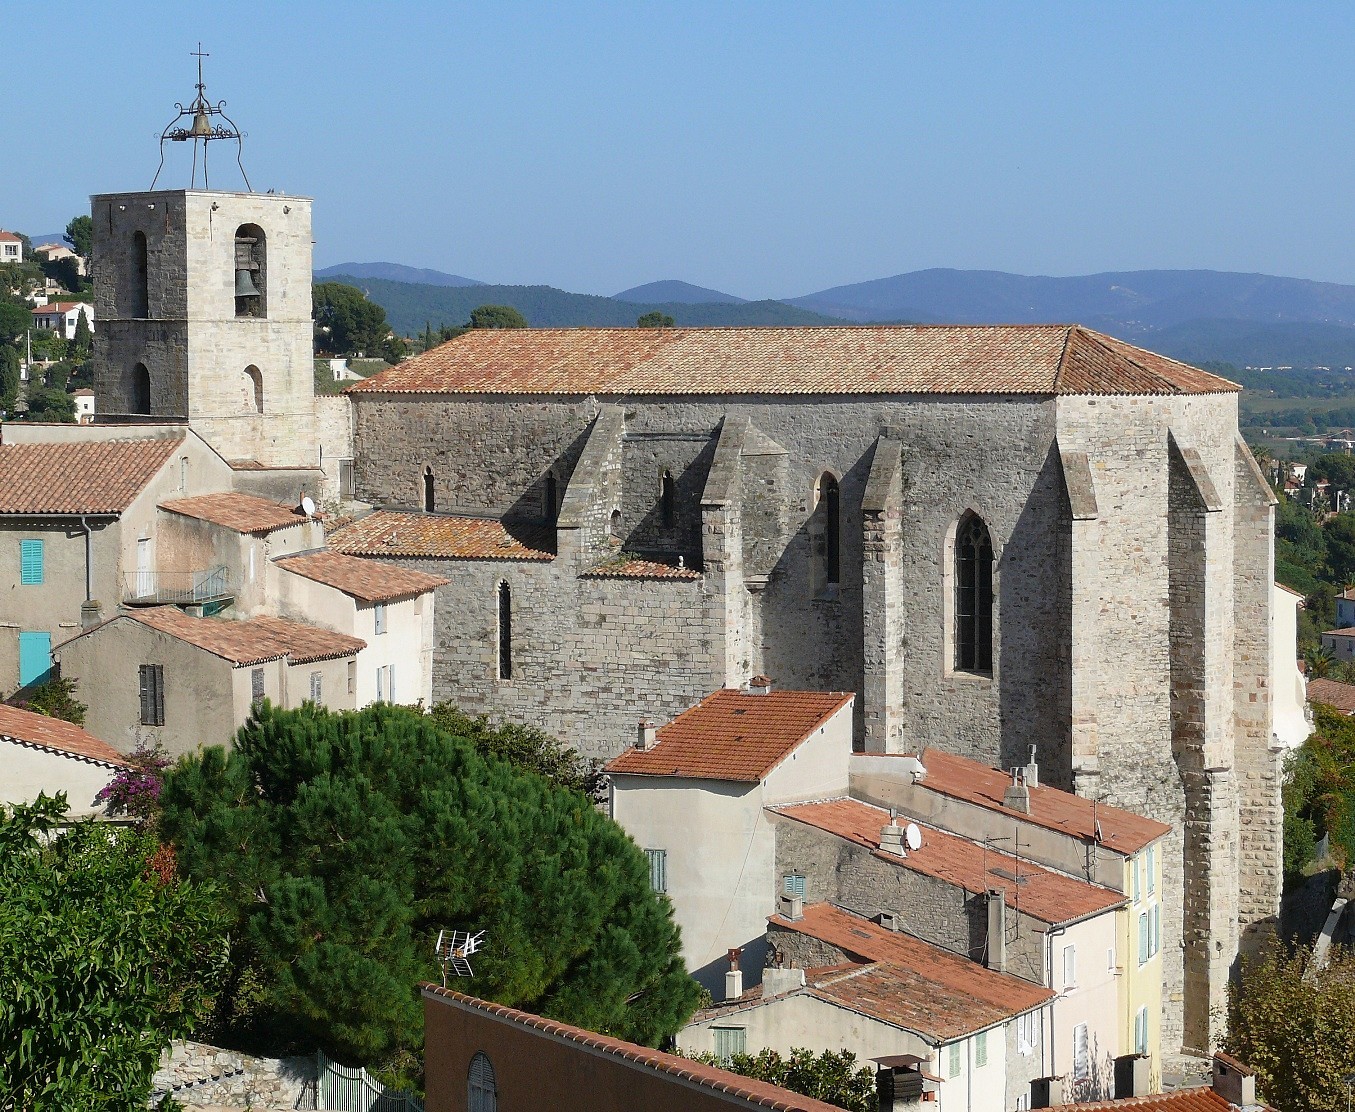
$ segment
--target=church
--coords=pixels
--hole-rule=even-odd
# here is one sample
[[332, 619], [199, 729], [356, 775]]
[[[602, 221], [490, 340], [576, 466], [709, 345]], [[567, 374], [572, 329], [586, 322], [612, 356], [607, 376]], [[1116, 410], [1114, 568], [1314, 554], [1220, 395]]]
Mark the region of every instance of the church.
[[92, 198], [101, 335], [95, 381], [100, 425], [189, 424], [231, 467], [236, 488], [269, 493], [306, 489], [332, 504], [348, 484], [359, 507], [327, 532], [333, 552], [397, 563], [437, 575], [431, 695], [477, 712], [539, 725], [585, 753], [610, 758], [632, 743], [639, 723], [667, 721], [714, 691], [770, 675], [779, 687], [856, 693], [852, 746], [863, 753], [951, 752], [1000, 769], [1037, 764], [1041, 781], [1171, 824], [1162, 883], [1181, 897], [1163, 904], [1164, 1046], [1205, 1053], [1218, 1039], [1227, 977], [1241, 947], [1275, 919], [1281, 890], [1280, 754], [1271, 737], [1272, 493], [1237, 431], [1237, 385], [1077, 325], [476, 330], [351, 387], [344, 398], [315, 398], [311, 371], [311, 205], [305, 198], [191, 189], [105, 194]]

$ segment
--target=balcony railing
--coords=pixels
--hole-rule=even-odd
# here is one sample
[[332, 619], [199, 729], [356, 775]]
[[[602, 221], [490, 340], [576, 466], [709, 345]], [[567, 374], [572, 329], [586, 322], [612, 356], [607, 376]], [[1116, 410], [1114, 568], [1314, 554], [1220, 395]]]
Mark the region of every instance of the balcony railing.
[[170, 572], [154, 571], [137, 571], [125, 574], [124, 601], [130, 605], [187, 605], [208, 603], [233, 597], [233, 590], [227, 566], [220, 565], [203, 571]]

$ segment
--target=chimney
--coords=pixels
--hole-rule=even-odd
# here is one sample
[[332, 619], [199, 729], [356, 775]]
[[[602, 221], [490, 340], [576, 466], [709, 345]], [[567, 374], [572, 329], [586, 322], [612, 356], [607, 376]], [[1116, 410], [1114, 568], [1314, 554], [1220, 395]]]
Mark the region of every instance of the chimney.
[[743, 994], [743, 976], [739, 966], [741, 951], [738, 947], [728, 951], [730, 968], [725, 977], [725, 1001], [738, 1000]]
[[790, 921], [797, 921], [803, 918], [803, 897], [781, 894], [778, 898], [777, 908], [780, 915]]
[[783, 995], [803, 987], [807, 983], [804, 970], [788, 965], [777, 964], [764, 968], [762, 979], [762, 999]]
[[751, 678], [748, 684], [748, 693], [752, 695], [767, 695], [771, 693], [773, 681], [770, 677], [764, 674], [760, 674]]
[[98, 625], [102, 621], [101, 610], [101, 603], [97, 600], [90, 599], [83, 602], [80, 609], [80, 626], [83, 631]]
[[1216, 1052], [1213, 1057], [1212, 1089], [1230, 1104], [1244, 1110], [1257, 1108], [1255, 1076], [1253, 1071], [1234, 1058], [1223, 1052]]
[[1063, 1077], [1050, 1077], [1032, 1079], [1031, 1086], [1031, 1102], [1030, 1107], [1034, 1109], [1055, 1107], [1065, 1104]]
[[1149, 1095], [1151, 1087], [1151, 1058], [1145, 1054], [1122, 1055], [1114, 1060], [1114, 1093], [1116, 1099], [1139, 1097]]
[[1038, 764], [1036, 758], [1036, 745], [1032, 744], [1030, 747], [1030, 754], [1028, 763], [1024, 768], [1024, 781], [1028, 787], [1038, 787], [1040, 783], [1039, 779]]
[[1004, 793], [1003, 806], [1010, 809], [1026, 814], [1030, 814], [1030, 794], [1021, 769], [1014, 769], [1012, 775], [1012, 781]]
[[905, 842], [905, 828], [897, 825], [895, 812], [891, 808], [889, 822], [880, 830], [880, 850], [900, 857], [907, 857]]
[[986, 894], [987, 908], [987, 967], [998, 972], [1006, 972], [1007, 966], [1006, 941], [1006, 910], [1005, 893], [1000, 889], [989, 889]]
[[635, 748], [642, 751], [651, 750], [656, 744], [657, 725], [647, 720], [641, 719], [638, 724]]
[[873, 1059], [877, 1064], [876, 1086], [877, 1106], [881, 1112], [921, 1112], [921, 1109], [938, 1101], [940, 1079], [927, 1071], [928, 1060], [912, 1055], [903, 1054]]
[[902, 917], [900, 913], [893, 911], [881, 911], [877, 917], [878, 924], [883, 928], [892, 932], [899, 932], [902, 928]]

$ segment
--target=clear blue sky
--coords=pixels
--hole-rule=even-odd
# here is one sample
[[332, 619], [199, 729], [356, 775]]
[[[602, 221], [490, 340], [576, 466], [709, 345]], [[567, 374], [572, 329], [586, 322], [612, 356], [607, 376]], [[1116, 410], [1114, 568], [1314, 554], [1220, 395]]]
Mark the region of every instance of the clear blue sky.
[[[1112, 269], [1203, 267], [1355, 282], [1355, 5], [1348, 3], [787, 3], [461, 3], [444, 0], [123, 3], [80, 4], [71, 20], [9, 2], [0, 21], [21, 62], [0, 72], [0, 226], [38, 234], [60, 229], [94, 192], [149, 186], [174, 101], [192, 97], [194, 43], [205, 42], [208, 90], [248, 132], [244, 162], [255, 186], [314, 196], [317, 262], [392, 260], [486, 279], [609, 294], [643, 281], [673, 276], [750, 297], [784, 296], [935, 265], [1065, 275]], [[163, 185], [187, 185], [183, 146], [175, 146]]]

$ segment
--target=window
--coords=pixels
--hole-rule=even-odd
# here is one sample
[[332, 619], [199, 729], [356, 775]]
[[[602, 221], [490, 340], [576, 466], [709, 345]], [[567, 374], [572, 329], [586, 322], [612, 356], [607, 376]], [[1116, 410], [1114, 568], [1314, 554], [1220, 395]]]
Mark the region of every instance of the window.
[[646, 849], [645, 852], [649, 862], [650, 870], [650, 881], [652, 890], [659, 893], [667, 892], [666, 873], [666, 850], [660, 849]]
[[318, 704], [322, 702], [322, 691], [323, 673], [319, 671], [313, 671], [310, 675], [310, 700]]
[[611, 539], [619, 542], [621, 540], [622, 520], [622, 515], [620, 509], [615, 509], [610, 513], [609, 524], [609, 536]]
[[148, 278], [148, 251], [146, 235], [142, 232], [138, 231], [133, 233], [133, 279], [132, 296], [129, 316], [135, 319], [149, 318]]
[[353, 461], [349, 459], [339, 461], [338, 468], [340, 493], [342, 497], [352, 498], [354, 491]]
[[348, 662], [348, 685], [348, 694], [356, 694], [357, 672], [357, 663], [355, 659]]
[[1149, 847], [1147, 851], [1146, 863], [1147, 879], [1147, 891], [1149, 895], [1154, 895], [1156, 888], [1156, 858], [1155, 847]]
[[240, 318], [261, 318], [267, 316], [266, 292], [266, 238], [263, 230], [256, 225], [246, 224], [237, 228], [234, 244], [234, 273], [235, 317]]
[[960, 1076], [962, 1068], [962, 1045], [959, 1043], [953, 1043], [949, 1045], [948, 1062], [948, 1077], [953, 1078]]
[[265, 674], [263, 668], [254, 668], [251, 672], [251, 698], [254, 703], [260, 702], [265, 697]]
[[955, 540], [955, 609], [956, 621], [955, 666], [956, 670], [987, 673], [992, 671], [992, 614], [993, 604], [992, 581], [993, 550], [988, 529], [978, 516], [968, 512], [960, 521]]
[[841, 539], [840, 488], [837, 478], [828, 472], [824, 472], [819, 478], [815, 491], [815, 521], [813, 531], [818, 534], [816, 548], [815, 591], [821, 593], [840, 583]]
[[511, 589], [507, 581], [502, 581], [497, 588], [498, 647], [497, 658], [498, 679], [503, 680], [512, 679], [512, 610]]
[[132, 369], [129, 396], [129, 412], [136, 414], [149, 415], [151, 411], [151, 385], [149, 372], [144, 363], [136, 363]]
[[742, 1054], [746, 1052], [746, 1029], [741, 1027], [711, 1027], [714, 1043], [714, 1054], [718, 1059], [726, 1060], [736, 1054]]
[[33, 684], [46, 682], [50, 677], [52, 669], [51, 650], [51, 633], [46, 631], [20, 631], [18, 635], [19, 665], [19, 679], [21, 688]]
[[264, 392], [262, 374], [258, 367], [250, 364], [244, 371], [245, 381], [245, 408], [259, 414], [264, 413]]
[[988, 1055], [987, 1039], [988, 1033], [985, 1031], [978, 1033], [975, 1038], [975, 1055], [974, 1060], [975, 1068], [982, 1068], [987, 1065]]
[[1116, 955], [1114, 947], [1110, 947], [1107, 951], [1107, 972], [1113, 975], [1116, 971]]
[[44, 583], [44, 541], [40, 539], [20, 540], [21, 585], [40, 585]]
[[382, 635], [386, 633], [387, 629], [387, 604], [383, 602], [376, 602], [373, 607], [374, 615], [374, 631], [376, 635]]
[[661, 476], [660, 487], [660, 496], [662, 521], [665, 528], [672, 528], [676, 521], [676, 486], [670, 470], [665, 470]]
[[551, 471], [546, 476], [543, 498], [544, 502], [544, 518], [548, 524], [555, 524], [558, 519], [559, 498], [558, 491], [558, 477]]
[[1018, 1017], [1017, 1026], [1017, 1048], [1019, 1053], [1024, 1056], [1030, 1055], [1039, 1044], [1039, 1012], [1031, 1011]]
[[1135, 903], [1139, 902], [1142, 898], [1142, 859], [1136, 856], [1133, 860], [1133, 880], [1132, 884], [1133, 892], [1133, 899]]
[[1134, 1040], [1135, 1054], [1146, 1054], [1148, 1050], [1148, 1010], [1146, 1006], [1139, 1009], [1135, 1017]]
[[435, 511], [435, 479], [431, 467], [426, 467], [423, 477], [423, 489], [424, 511], [430, 513]]
[[1065, 989], [1076, 988], [1076, 946], [1071, 944], [1063, 947], [1063, 985]]
[[376, 697], [377, 701], [395, 702], [394, 668], [393, 664], [377, 667], [376, 680]]
[[1087, 1024], [1076, 1024], [1073, 1033], [1073, 1078], [1077, 1081], [1082, 1081], [1088, 1079], [1090, 1072], [1090, 1057]]
[[804, 898], [806, 894], [806, 878], [798, 873], [794, 873], [783, 876], [783, 892], [788, 896]]
[[1160, 951], [1160, 905], [1154, 905], [1150, 913], [1150, 956], [1154, 956]]
[[488, 1058], [483, 1052], [477, 1052], [471, 1060], [468, 1076], [467, 1103], [467, 1112], [497, 1112], [497, 1089], [494, 1071]]
[[1030, 1108], [1030, 1095], [1027, 1093], [1022, 1093], [1017, 1095], [1015, 1103], [1015, 1109], [1019, 1112], [1027, 1112]]
[[179, 488], [180, 492], [186, 492], [188, 488], [189, 470], [189, 458], [186, 456], [180, 458], [179, 481]]
[[139, 669], [139, 676], [141, 725], [163, 726], [165, 722], [163, 665], [143, 665]]
[[1138, 917], [1138, 963], [1141, 965], [1148, 961], [1151, 955], [1150, 946], [1150, 927], [1149, 916], [1147, 912], [1141, 912]]

